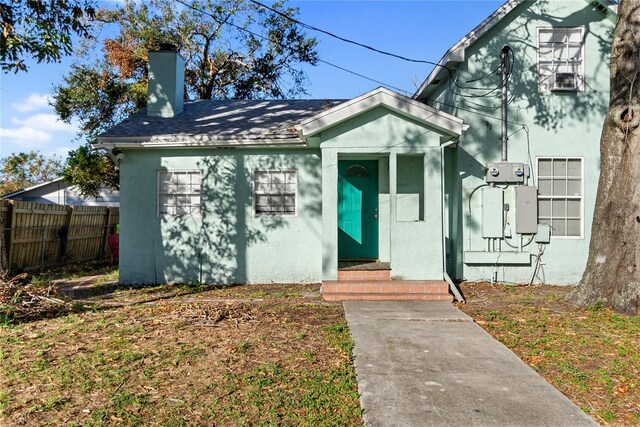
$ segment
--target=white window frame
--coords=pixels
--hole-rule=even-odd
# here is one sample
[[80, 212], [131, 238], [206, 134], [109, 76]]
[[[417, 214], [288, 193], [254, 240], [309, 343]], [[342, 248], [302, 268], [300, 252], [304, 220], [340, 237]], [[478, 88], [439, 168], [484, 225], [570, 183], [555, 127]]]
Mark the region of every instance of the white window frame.
[[[578, 156], [538, 156], [536, 159], [536, 188], [539, 188], [539, 181], [540, 177], [539, 170], [539, 164], [540, 160], [580, 160], [581, 164], [581, 189], [580, 187], [581, 195], [579, 196], [558, 196], [540, 195], [538, 189], [538, 203], [541, 199], [548, 200], [577, 200], [579, 197], [580, 203], [580, 236], [554, 236], [551, 229], [551, 239], [564, 240], [584, 240], [585, 216], [585, 196], [584, 192], [585, 182], [585, 158]], [[553, 179], [553, 176], [543, 176], [543, 178], [549, 178]], [[553, 210], [551, 213], [551, 222], [553, 218]], [[540, 213], [538, 210], [538, 216], [540, 219]], [[549, 227], [553, 227], [551, 223]]]
[[[277, 216], [280, 217], [297, 217], [299, 212], [299, 177], [297, 169], [254, 169], [252, 173], [252, 217], [260, 217], [262, 216], [269, 217]], [[276, 194], [274, 193], [261, 192], [257, 190], [257, 184], [256, 177], [257, 173], [295, 173], [295, 191], [294, 196], [295, 200], [294, 213], [275, 212], [269, 213], [257, 213], [257, 195]]]
[[[559, 27], [547, 26], [545, 27], [538, 27], [537, 32], [536, 49], [537, 61], [536, 65], [538, 82], [538, 91], [542, 93], [567, 92], [571, 93], [580, 92], [584, 92], [586, 87], [585, 64], [585, 26], [571, 27]], [[580, 30], [581, 56], [581, 60], [578, 69], [578, 89], [553, 89], [550, 83], [546, 89], [542, 89], [541, 86], [543, 76], [541, 70], [540, 41], [540, 35], [542, 31], [549, 31], [547, 30], [558, 31]], [[551, 82], [552, 74], [547, 77]], [[547, 59], [543, 62], [549, 62]]]
[[[200, 216], [202, 207], [202, 180], [203, 172], [198, 169], [173, 169], [169, 170], [156, 170], [156, 212], [158, 218], [170, 217]], [[198, 193], [200, 199], [200, 203], [198, 206], [198, 211], [185, 214], [177, 214], [161, 213], [161, 194], [171, 194], [169, 193], [161, 193], [161, 175], [164, 173], [189, 173], [198, 174], [200, 178], [200, 189]], [[194, 191], [189, 193], [176, 193], [173, 195], [195, 195]], [[193, 205], [189, 205], [193, 210]]]

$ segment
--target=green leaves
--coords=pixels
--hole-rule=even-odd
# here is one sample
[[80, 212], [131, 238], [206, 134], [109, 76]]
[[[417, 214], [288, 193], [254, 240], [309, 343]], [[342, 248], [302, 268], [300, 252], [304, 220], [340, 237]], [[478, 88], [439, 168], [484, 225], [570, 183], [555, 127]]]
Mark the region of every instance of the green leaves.
[[62, 175], [65, 181], [77, 186], [81, 194], [85, 196], [98, 197], [101, 188], [105, 187], [112, 190], [118, 189], [119, 181], [118, 171], [113, 163], [103, 151], [98, 151], [92, 150], [88, 144], [70, 152], [66, 163], [62, 171]]
[[62, 56], [70, 54], [72, 50], [72, 33], [85, 38], [91, 37], [90, 22], [95, 16], [95, 11], [90, 0], [63, 0], [55, 1], [33, 0], [1, 0], [0, 5], [0, 68], [5, 72], [12, 72], [26, 71], [27, 67], [24, 60], [28, 58], [33, 58], [40, 62], [58, 62]]
[[15, 153], [0, 160], [0, 195], [8, 194], [30, 186], [48, 181], [58, 176], [61, 168], [61, 163], [60, 159], [54, 158], [48, 158], [39, 152], [35, 151]]

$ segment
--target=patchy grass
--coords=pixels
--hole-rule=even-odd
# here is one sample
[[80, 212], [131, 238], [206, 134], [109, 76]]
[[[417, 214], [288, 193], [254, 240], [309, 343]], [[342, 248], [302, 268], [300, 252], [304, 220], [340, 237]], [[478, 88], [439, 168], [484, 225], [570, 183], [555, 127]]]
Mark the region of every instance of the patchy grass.
[[602, 425], [623, 426], [640, 424], [640, 318], [621, 315], [597, 305], [588, 309], [578, 309], [566, 302], [566, 295], [572, 289], [567, 287], [542, 286], [520, 287], [491, 285], [487, 283], [462, 284], [462, 289], [468, 303], [458, 307], [474, 318], [477, 323], [513, 351], [548, 381]]
[[72, 280], [87, 276], [101, 275], [101, 277], [97, 282], [103, 283], [118, 280], [119, 274], [117, 265], [113, 265], [106, 261], [91, 261], [88, 262], [47, 269], [41, 272], [31, 272], [32, 280], [32, 284], [40, 284], [47, 285], [51, 282], [58, 280]]
[[68, 314], [62, 317], [0, 327], [0, 425], [148, 425], [270, 425], [347, 426], [362, 425], [355, 375], [351, 358], [352, 344], [340, 305], [322, 303], [317, 286], [243, 286], [218, 289], [167, 286], [117, 292], [106, 297], [110, 303], [122, 303], [120, 307], [104, 307], [88, 312]]

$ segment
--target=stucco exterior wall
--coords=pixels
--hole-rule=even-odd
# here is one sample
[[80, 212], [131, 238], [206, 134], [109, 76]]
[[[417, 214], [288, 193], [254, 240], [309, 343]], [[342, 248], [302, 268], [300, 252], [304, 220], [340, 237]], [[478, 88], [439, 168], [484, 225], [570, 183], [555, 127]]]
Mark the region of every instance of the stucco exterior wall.
[[[321, 247], [321, 172], [320, 153], [318, 149], [264, 150], [238, 149], [233, 150], [197, 149], [141, 149], [126, 151], [121, 164], [120, 257], [120, 282], [125, 283], [195, 283], [307, 283], [321, 281], [322, 252]], [[254, 169], [266, 170], [293, 169], [298, 170], [298, 213], [295, 217], [273, 216], [254, 216], [252, 210], [252, 173]], [[157, 172], [171, 170], [202, 170], [201, 215], [159, 218], [157, 212]]]
[[[455, 75], [461, 86], [486, 87], [481, 91], [456, 88], [455, 92], [485, 94], [500, 83], [497, 75], [470, 83], [466, 82], [485, 76], [500, 65], [500, 49], [507, 43], [515, 53], [515, 66], [510, 84], [508, 161], [530, 163], [536, 177], [536, 158], [541, 157], [578, 157], [583, 159], [584, 170], [583, 215], [583, 235], [578, 238], [552, 238], [543, 256], [546, 283], [567, 284], [578, 282], [586, 263], [599, 170], [599, 138], [609, 99], [609, 55], [615, 16], [605, 17], [583, 0], [563, 1], [524, 2], [466, 50], [466, 58]], [[450, 217], [449, 241], [451, 274], [469, 280], [490, 279], [495, 271], [499, 280], [511, 282], [528, 282], [534, 265], [517, 267], [499, 266], [470, 266], [462, 263], [462, 251], [482, 251], [487, 247], [481, 236], [481, 198], [478, 190], [469, 202], [473, 189], [483, 184], [485, 163], [500, 161], [500, 106], [499, 90], [480, 98], [465, 98], [455, 94], [446, 80], [426, 101], [430, 105], [456, 115], [472, 126], [461, 138], [457, 154], [446, 163], [456, 170], [455, 176], [449, 175], [448, 207], [458, 218]], [[583, 92], [538, 92], [537, 67], [537, 28], [552, 27], [584, 27], [584, 56], [585, 88]], [[513, 188], [505, 190], [505, 202], [514, 207]], [[536, 255], [538, 248], [534, 243], [525, 249]], [[513, 229], [515, 213], [512, 208], [508, 214]]]

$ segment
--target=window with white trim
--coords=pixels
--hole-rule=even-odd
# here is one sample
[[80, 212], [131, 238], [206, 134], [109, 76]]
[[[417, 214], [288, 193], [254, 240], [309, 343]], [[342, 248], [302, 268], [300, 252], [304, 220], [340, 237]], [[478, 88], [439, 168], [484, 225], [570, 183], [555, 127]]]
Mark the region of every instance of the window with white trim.
[[583, 28], [538, 28], [538, 68], [539, 92], [560, 91], [584, 91], [584, 61]]
[[567, 237], [578, 238], [582, 237], [583, 223], [583, 160], [579, 158], [538, 158], [538, 184], [539, 224], [550, 224], [552, 237]]
[[255, 170], [253, 173], [253, 207], [254, 215], [272, 215], [293, 216], [297, 214], [297, 170]]
[[202, 180], [201, 171], [197, 170], [182, 170], [178, 171], [158, 171], [158, 216], [178, 216], [196, 214], [200, 214], [201, 194], [201, 182]]

